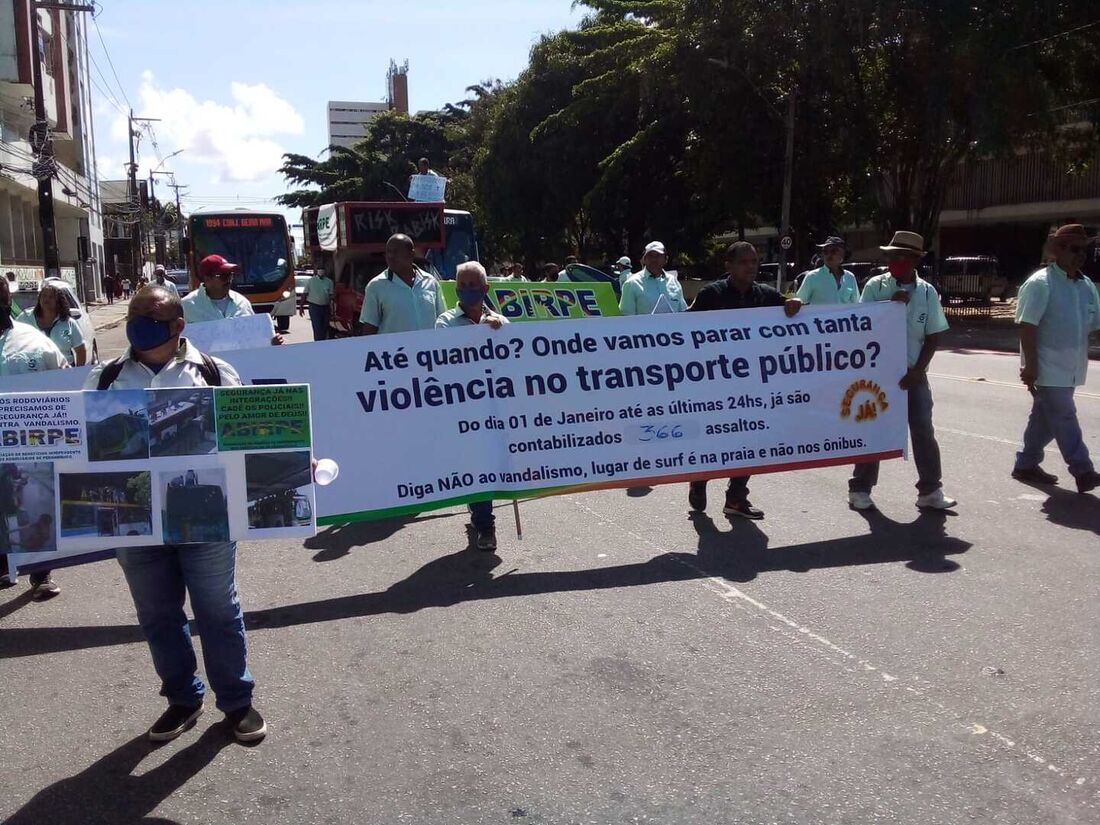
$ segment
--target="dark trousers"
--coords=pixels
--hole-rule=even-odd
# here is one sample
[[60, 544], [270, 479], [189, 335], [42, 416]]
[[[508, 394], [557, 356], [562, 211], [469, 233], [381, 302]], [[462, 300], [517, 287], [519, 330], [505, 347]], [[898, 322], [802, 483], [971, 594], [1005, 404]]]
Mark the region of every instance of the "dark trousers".
[[[744, 502], [748, 500], [749, 489], [748, 484], [751, 476], [737, 476], [728, 478], [728, 483], [726, 495], [728, 499], [738, 503]], [[708, 482], [705, 480], [689, 482], [692, 488], [705, 490]]]
[[[920, 495], [929, 494], [942, 487], [941, 457], [932, 422], [933, 399], [927, 377], [923, 377], [907, 392], [909, 430], [912, 443], [913, 458], [918, 472], [917, 490]], [[879, 465], [877, 461], [856, 464], [849, 485], [849, 491], [870, 493], [878, 481]]]
[[308, 309], [313, 332], [313, 336], [315, 341], [327, 340], [329, 331], [330, 309], [329, 305], [321, 305], [309, 303]]

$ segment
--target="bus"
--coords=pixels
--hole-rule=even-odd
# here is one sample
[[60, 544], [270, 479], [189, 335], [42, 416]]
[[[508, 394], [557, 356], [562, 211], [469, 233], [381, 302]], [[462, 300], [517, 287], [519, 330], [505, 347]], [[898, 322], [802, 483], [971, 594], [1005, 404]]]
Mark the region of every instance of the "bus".
[[334, 281], [333, 309], [330, 323], [333, 336], [356, 334], [366, 283], [385, 269], [384, 250], [389, 235], [399, 232], [409, 235], [415, 244], [417, 265], [440, 280], [453, 280], [459, 263], [479, 260], [478, 242], [472, 215], [465, 211], [446, 209], [442, 203], [410, 202], [340, 202], [302, 210], [305, 242], [316, 268], [324, 268]]
[[294, 248], [285, 217], [281, 214], [240, 209], [223, 212], [200, 212], [191, 215], [188, 222], [188, 235], [180, 246], [187, 257], [191, 288], [199, 286], [198, 263], [208, 255], [218, 254], [241, 268], [233, 277], [232, 288], [249, 299], [257, 313], [270, 312], [276, 303], [294, 295]]

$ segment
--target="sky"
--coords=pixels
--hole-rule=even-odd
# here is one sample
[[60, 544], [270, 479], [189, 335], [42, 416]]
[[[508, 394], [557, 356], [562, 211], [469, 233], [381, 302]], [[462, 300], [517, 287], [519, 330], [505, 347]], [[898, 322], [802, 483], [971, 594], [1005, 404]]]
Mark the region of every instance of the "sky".
[[[384, 101], [389, 60], [409, 61], [410, 111], [433, 109], [464, 99], [466, 87], [490, 78], [513, 79], [526, 67], [530, 49], [541, 36], [579, 23], [585, 10], [573, 8], [572, 0], [420, 0], [414, 3], [349, 0], [340, 3], [257, 0], [186, 0], [102, 0], [89, 32], [97, 162], [101, 180], [123, 179], [128, 158], [125, 111], [132, 106], [135, 117], [160, 118], [142, 136], [139, 146], [139, 175], [146, 178], [151, 168], [172, 171], [176, 183], [189, 187], [183, 194], [184, 212], [205, 208], [276, 208], [271, 199], [287, 190], [276, 170], [285, 151], [317, 157], [328, 144], [326, 113], [328, 100]], [[156, 195], [163, 200], [172, 196], [171, 177], [156, 175]]]

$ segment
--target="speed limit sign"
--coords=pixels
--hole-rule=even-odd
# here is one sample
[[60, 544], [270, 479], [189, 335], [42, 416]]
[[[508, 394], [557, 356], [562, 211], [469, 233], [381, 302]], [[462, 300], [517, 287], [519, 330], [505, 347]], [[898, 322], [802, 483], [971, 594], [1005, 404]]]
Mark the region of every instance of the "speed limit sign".
[[790, 250], [793, 246], [793, 238], [788, 235], [784, 236], [780, 239], [780, 245], [783, 250]]

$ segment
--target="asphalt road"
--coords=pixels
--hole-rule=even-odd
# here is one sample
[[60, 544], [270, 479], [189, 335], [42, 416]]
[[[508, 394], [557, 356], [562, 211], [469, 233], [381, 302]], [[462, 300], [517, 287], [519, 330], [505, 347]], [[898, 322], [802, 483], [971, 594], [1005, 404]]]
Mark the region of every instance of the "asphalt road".
[[[1010, 356], [943, 352], [931, 370], [947, 491], [961, 500], [956, 514], [919, 514], [911, 463], [885, 464], [873, 514], [848, 510], [844, 467], [755, 478], [751, 486], [766, 521], [731, 523], [720, 514], [721, 486], [712, 482], [709, 514], [689, 516], [684, 486], [566, 496], [522, 503], [524, 539], [516, 541], [511, 505], [499, 507], [499, 556], [471, 552], [463, 511], [441, 511], [413, 519], [327, 529], [303, 543], [242, 543], [238, 560], [258, 702], [271, 727], [267, 741], [248, 749], [232, 743], [211, 704], [196, 728], [169, 745], [152, 749], [140, 736], [163, 707], [122, 577], [114, 561], [57, 573], [65, 592], [51, 603], [29, 603], [23, 585], [0, 592], [0, 819], [16, 823], [874, 823], [1094, 823], [1100, 820], [1100, 600], [1100, 498], [1070, 492], [1063, 462], [1053, 454], [1045, 464], [1064, 478], [1058, 489], [1024, 487], [1008, 476], [1029, 403]], [[1077, 400], [1093, 454], [1100, 456], [1100, 369]]]

